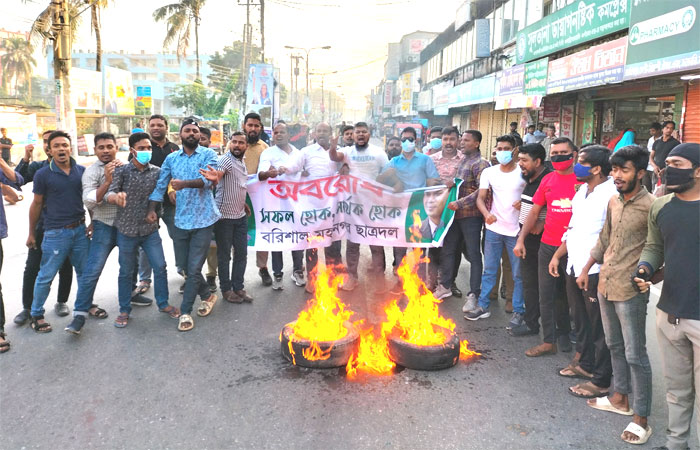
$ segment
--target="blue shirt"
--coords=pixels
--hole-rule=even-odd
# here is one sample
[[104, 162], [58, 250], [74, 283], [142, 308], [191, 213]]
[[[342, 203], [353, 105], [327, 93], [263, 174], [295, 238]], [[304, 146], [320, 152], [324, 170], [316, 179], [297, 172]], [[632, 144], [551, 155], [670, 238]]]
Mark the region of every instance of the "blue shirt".
[[70, 163], [70, 171], [68, 175], [57, 166], [53, 160], [47, 165], [35, 173], [33, 180], [33, 193], [44, 196], [44, 212], [43, 217], [45, 230], [61, 228], [74, 223], [84, 218], [85, 214], [82, 198], [82, 178], [85, 168], [79, 165], [71, 158]]
[[[4, 202], [0, 197], [0, 239], [5, 239], [8, 235], [8, 229], [4, 207]], [[20, 187], [24, 182], [23, 178], [19, 173], [15, 172], [16, 181], [14, 182], [8, 179], [2, 171], [0, 171], [0, 183], [10, 186], [16, 189], [20, 189]]]
[[199, 145], [192, 155], [188, 155], [182, 149], [169, 154], [164, 160], [156, 187], [148, 200], [162, 202], [166, 193], [169, 182], [173, 179], [183, 180], [202, 179], [204, 183], [204, 188], [187, 188], [177, 191], [176, 197], [175, 226], [181, 229], [188, 230], [208, 227], [216, 222], [220, 217], [220, 213], [216, 205], [211, 191], [212, 183], [204, 178], [199, 172], [200, 169], [206, 169], [208, 165], [217, 168], [218, 154], [214, 151]]
[[415, 152], [411, 159], [406, 159], [403, 153], [393, 158], [384, 169], [393, 168], [396, 170], [398, 178], [403, 184], [405, 189], [412, 189], [426, 187], [427, 179], [439, 179], [440, 176], [430, 156], [421, 153]]

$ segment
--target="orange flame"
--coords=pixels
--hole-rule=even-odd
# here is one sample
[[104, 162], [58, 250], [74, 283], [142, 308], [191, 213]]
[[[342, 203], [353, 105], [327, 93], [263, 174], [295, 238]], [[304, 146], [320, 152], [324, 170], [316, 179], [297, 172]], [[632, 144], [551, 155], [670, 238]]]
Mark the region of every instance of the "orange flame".
[[333, 345], [332, 345], [325, 351], [320, 348], [317, 342], [312, 341], [310, 347], [302, 350], [302, 354], [306, 359], [310, 361], [321, 360], [326, 360], [330, 358]]
[[469, 344], [467, 340], [461, 340], [460, 343], [460, 352], [459, 359], [465, 361], [473, 357], [477, 356], [481, 356], [481, 353], [471, 350], [468, 348], [468, 344]]
[[391, 374], [396, 365], [390, 358], [388, 352], [387, 337], [381, 333], [378, 337], [371, 327], [367, 328], [362, 328], [363, 320], [354, 323], [360, 334], [360, 342], [358, 354], [351, 356], [346, 367], [346, 371], [348, 378], [353, 379], [357, 377], [358, 371], [361, 372], [376, 375], [384, 375]]

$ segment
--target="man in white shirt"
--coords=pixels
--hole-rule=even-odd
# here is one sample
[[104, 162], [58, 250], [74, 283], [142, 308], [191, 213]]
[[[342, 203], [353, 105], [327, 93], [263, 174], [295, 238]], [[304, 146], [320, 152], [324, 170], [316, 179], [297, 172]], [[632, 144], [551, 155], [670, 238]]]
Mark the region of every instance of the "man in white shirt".
[[[273, 130], [273, 141], [275, 145], [266, 149], [261, 153], [258, 168], [258, 177], [260, 181], [264, 181], [270, 178], [275, 178], [279, 177], [285, 179], [297, 180], [299, 177], [295, 174], [286, 174], [286, 167], [291, 165], [300, 151], [289, 143], [289, 136], [286, 124], [282, 123], [278, 123]], [[292, 280], [300, 287], [306, 284], [303, 268], [303, 250], [292, 250], [293, 268]], [[273, 273], [272, 288], [275, 290], [282, 290], [283, 264], [283, 259], [282, 252], [272, 252], [272, 263]]]
[[[656, 141], [662, 137], [662, 127], [661, 123], [657, 122], [653, 122], [650, 126], [649, 131], [650, 137], [647, 144], [647, 149], [650, 154], [653, 149], [653, 146]], [[642, 183], [651, 194], [654, 190], [654, 186], [652, 186], [652, 180], [654, 173], [654, 168], [650, 161], [647, 168], [647, 172], [644, 177]]]
[[583, 290], [578, 287], [576, 280], [588, 262], [592, 250], [595, 246], [606, 219], [608, 205], [610, 198], [617, 195], [617, 189], [612, 178], [607, 177], [611, 170], [610, 151], [606, 146], [592, 145], [581, 148], [574, 170], [577, 181], [583, 183], [572, 199], [572, 215], [568, 229], [562, 239], [562, 243], [553, 256], [549, 264], [549, 273], [554, 277], [560, 277], [559, 269], [560, 259], [567, 254], [566, 279], [567, 296], [570, 310], [574, 313], [576, 340], [576, 355], [570, 364], [558, 372], [561, 376], [573, 378], [585, 378], [585, 382], [569, 388], [573, 395], [585, 398], [592, 398], [607, 394], [611, 382], [612, 372], [610, 353], [606, 345], [597, 293], [598, 277], [601, 266], [594, 264], [588, 271], [588, 289]]
[[[332, 131], [329, 123], [321, 122], [315, 128], [316, 143], [306, 146], [296, 153], [294, 158], [286, 168], [286, 175], [301, 174], [302, 179], [306, 177], [313, 179], [334, 176], [337, 172], [337, 164], [330, 159], [329, 152]], [[336, 240], [330, 246], [323, 248], [327, 266], [336, 266], [342, 264], [341, 249], [341, 240]], [[306, 288], [306, 292], [313, 293], [312, 273], [318, 262], [318, 253], [316, 248], [308, 248], [306, 252], [306, 269], [308, 277]]]
[[[538, 139], [535, 135], [535, 125], [529, 125], [527, 129], [527, 133], [523, 136], [523, 140], [526, 145], [531, 144], [538, 143], [542, 139]], [[543, 140], [544, 136], [542, 136]]]
[[[365, 122], [359, 122], [355, 124], [354, 135], [354, 146], [337, 149], [336, 145], [331, 145], [329, 152], [331, 160], [348, 165], [351, 175], [375, 181], [382, 170], [388, 163], [388, 158], [384, 150], [369, 143], [370, 136], [369, 127]], [[342, 289], [349, 291], [354, 290], [358, 284], [359, 244], [347, 240], [346, 253], [346, 259], [349, 275], [347, 279], [343, 284]], [[371, 273], [377, 277], [379, 291], [383, 290], [384, 273], [385, 267], [384, 248], [380, 246], [370, 246], [372, 257], [372, 264]]]
[[537, 129], [533, 134], [536, 139], [536, 143], [541, 143], [543, 139], [547, 136], [545, 132], [543, 131], [544, 129], [544, 125], [546, 125], [542, 122], [537, 123]]
[[[484, 268], [480, 296], [476, 308], [466, 313], [465, 318], [473, 321], [490, 317], [489, 307], [490, 303], [489, 294], [497, 282], [496, 276], [503, 251], [505, 246], [511, 265], [514, 284], [512, 301], [513, 313], [507, 329], [519, 326], [524, 320], [524, 306], [522, 286], [519, 267], [521, 261], [513, 253], [519, 231], [519, 211], [516, 207], [520, 200], [521, 194], [525, 186], [525, 182], [516, 163], [517, 159], [516, 139], [511, 135], [505, 135], [498, 138], [495, 150], [498, 165], [486, 168], [481, 173], [477, 206], [483, 215], [485, 221]], [[492, 191], [492, 203], [490, 209], [485, 205], [489, 191]]]

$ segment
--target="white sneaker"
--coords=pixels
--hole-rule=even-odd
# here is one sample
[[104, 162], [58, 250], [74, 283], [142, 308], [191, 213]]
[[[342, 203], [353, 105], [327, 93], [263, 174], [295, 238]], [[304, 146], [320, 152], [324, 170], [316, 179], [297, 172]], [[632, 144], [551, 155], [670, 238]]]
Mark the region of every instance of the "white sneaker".
[[440, 284], [434, 291], [433, 294], [435, 298], [440, 299], [451, 297], [452, 295], [451, 289], [449, 289]]
[[303, 271], [294, 271], [291, 277], [291, 279], [295, 282], [296, 286], [302, 287], [306, 285], [306, 282]]
[[273, 290], [281, 290], [283, 289], [282, 282], [282, 277], [280, 276], [273, 276], [272, 287]]
[[476, 309], [478, 300], [476, 296], [473, 292], [469, 292], [466, 297], [467, 299], [464, 306], [463, 305], [462, 311], [466, 313], [467, 312], [472, 311]]

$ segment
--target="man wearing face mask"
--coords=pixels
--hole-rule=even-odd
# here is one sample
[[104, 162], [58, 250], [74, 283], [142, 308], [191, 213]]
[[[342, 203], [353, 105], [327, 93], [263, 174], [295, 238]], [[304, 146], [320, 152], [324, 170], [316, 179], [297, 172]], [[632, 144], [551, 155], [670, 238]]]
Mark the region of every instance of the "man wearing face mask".
[[431, 129], [429, 135], [428, 143], [423, 147], [422, 151], [424, 154], [431, 155], [436, 153], [440, 151], [442, 147], [442, 140], [443, 128], [436, 126]]
[[[488, 295], [496, 284], [496, 275], [504, 247], [507, 249], [511, 265], [514, 285], [513, 294], [513, 314], [506, 328], [511, 329], [522, 324], [525, 311], [522, 294], [522, 282], [520, 277], [519, 260], [512, 252], [519, 230], [518, 218], [520, 213], [515, 207], [520, 199], [525, 183], [516, 163], [517, 152], [515, 139], [509, 135], [498, 137], [496, 145], [496, 155], [499, 165], [484, 169], [481, 175], [477, 205], [485, 219], [486, 230], [484, 248], [484, 272], [482, 278], [482, 289], [476, 308], [466, 313], [465, 318], [472, 321], [490, 317], [489, 307], [490, 303]], [[485, 205], [490, 190], [492, 194], [492, 203], [490, 209]]]
[[576, 281], [586, 267], [592, 250], [595, 246], [606, 219], [608, 201], [618, 193], [613, 180], [609, 175], [611, 168], [610, 157], [611, 153], [607, 147], [599, 145], [591, 145], [581, 148], [574, 172], [578, 182], [583, 183], [572, 199], [572, 216], [567, 230], [562, 239], [562, 243], [552, 257], [549, 264], [549, 274], [554, 277], [560, 277], [559, 266], [562, 257], [567, 256], [565, 280], [569, 307], [574, 316], [576, 340], [576, 353], [571, 363], [559, 371], [560, 376], [586, 379], [587, 381], [569, 388], [570, 393], [580, 398], [595, 398], [607, 394], [612, 376], [610, 353], [606, 344], [597, 292], [599, 265], [595, 264], [587, 268], [588, 284], [587, 289], [580, 289]]
[[[540, 302], [540, 311], [544, 342], [526, 351], [526, 356], [535, 357], [557, 353], [557, 344], [560, 350], [566, 352], [571, 351], [571, 344], [569, 339], [570, 325], [568, 314], [568, 306], [563, 296], [558, 295], [560, 278], [549, 275], [549, 262], [561, 243], [563, 235], [571, 219], [571, 206], [577, 182], [573, 167], [578, 154], [578, 149], [570, 139], [561, 137], [553, 141], [550, 151], [550, 155], [554, 171], [543, 178], [533, 198], [533, 205], [522, 228], [513, 253], [520, 258], [526, 258], [525, 238], [531, 231], [537, 222], [542, 208], [547, 206], [547, 213], [538, 255], [538, 278]], [[561, 258], [558, 271], [566, 273], [566, 258]]]
[[[656, 327], [666, 387], [666, 398], [668, 409], [668, 419], [666, 447], [670, 449], [688, 449], [694, 405], [700, 404], [700, 364], [700, 304], [698, 300], [700, 256], [700, 143], [683, 143], [672, 149], [665, 160], [666, 189], [672, 193], [653, 201], [649, 215], [647, 239], [633, 279], [641, 293], [649, 292], [652, 275], [664, 264], [664, 281], [656, 313]], [[696, 424], [700, 426], [700, 416], [696, 416]]]

